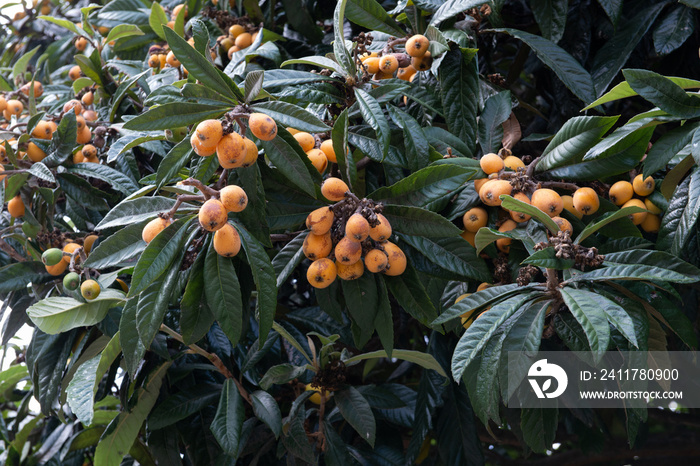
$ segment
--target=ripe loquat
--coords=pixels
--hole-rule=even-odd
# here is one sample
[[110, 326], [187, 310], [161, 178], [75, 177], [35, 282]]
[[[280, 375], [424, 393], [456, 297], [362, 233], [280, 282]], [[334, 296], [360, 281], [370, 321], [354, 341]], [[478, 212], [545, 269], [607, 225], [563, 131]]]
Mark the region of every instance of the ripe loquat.
[[609, 192], [609, 200], [619, 207], [629, 201], [633, 197], [634, 191], [632, 184], [626, 181], [618, 181], [611, 186]]
[[241, 246], [240, 236], [236, 229], [229, 223], [227, 223], [214, 233], [213, 244], [215, 251], [220, 255], [226, 257], [234, 257], [239, 253]]
[[208, 149], [216, 148], [223, 136], [223, 129], [221, 121], [214, 119], [210, 119], [202, 121], [198, 124], [194, 133], [199, 141], [199, 145], [203, 148]]
[[317, 170], [321, 174], [325, 171], [328, 165], [328, 160], [324, 152], [320, 149], [313, 148], [306, 152], [307, 156], [312, 164]]
[[172, 219], [166, 219], [159, 217], [157, 217], [145, 225], [142, 231], [142, 238], [146, 243], [150, 243], [157, 235], [172, 223]]
[[338, 178], [334, 177], [329, 177], [323, 182], [321, 187], [321, 191], [324, 197], [333, 202], [336, 202], [344, 199], [346, 192], [349, 192], [349, 188], [346, 183], [342, 180]]
[[329, 207], [325, 206], [312, 211], [307, 217], [306, 222], [307, 229], [308, 227], [314, 235], [322, 235], [330, 231], [334, 220], [334, 213]]
[[504, 160], [498, 155], [494, 153], [488, 153], [483, 156], [480, 160], [480, 166], [483, 171], [488, 175], [499, 172], [504, 169], [505, 165]]
[[412, 57], [422, 57], [428, 50], [430, 42], [425, 36], [418, 34], [408, 39], [405, 45], [405, 49], [407, 54]]
[[222, 167], [228, 169], [240, 167], [246, 159], [247, 149], [244, 138], [234, 131], [222, 137], [216, 147], [217, 157]]
[[307, 259], [316, 260], [327, 257], [331, 252], [333, 248], [330, 232], [320, 235], [316, 235], [313, 233], [309, 233], [303, 242], [302, 249]]
[[649, 199], [647, 198], [648, 199], [644, 199], [645, 206], [648, 211], [652, 214], [657, 215], [662, 213], [662, 210], [657, 206]]
[[349, 281], [354, 280], [359, 278], [364, 274], [365, 266], [362, 261], [358, 261], [351, 265], [346, 265], [340, 262], [335, 263], [337, 271], [337, 276], [343, 280]]
[[546, 213], [551, 217], [558, 216], [563, 209], [563, 202], [560, 195], [551, 189], [543, 188], [534, 191], [531, 197], [531, 204]]
[[600, 206], [600, 202], [597, 194], [593, 188], [585, 187], [576, 190], [573, 196], [573, 204], [575, 209], [580, 213], [584, 215], [590, 215], [596, 212]]
[[407, 260], [403, 251], [394, 243], [388, 241], [382, 245], [388, 258], [388, 262], [387, 267], [384, 273], [390, 276], [399, 276], [405, 271], [407, 264]]
[[241, 212], [246, 208], [248, 201], [247, 193], [239, 186], [233, 185], [228, 185], [220, 190], [220, 200], [228, 212]]
[[373, 273], [378, 273], [383, 272], [386, 268], [388, 264], [388, 258], [387, 254], [383, 251], [379, 249], [372, 249], [366, 254], [364, 259], [365, 265], [368, 270]]
[[485, 209], [479, 207], [475, 207], [468, 210], [463, 216], [463, 222], [465, 230], [475, 233], [481, 228], [486, 226], [488, 221], [488, 215]]
[[[67, 243], [64, 247], [62, 251], [63, 253], [72, 254], [81, 247], [78, 243]], [[64, 254], [62, 258], [62, 260], [66, 262], [66, 263], [70, 265], [71, 257]]]
[[301, 147], [304, 152], [307, 152], [315, 147], [316, 142], [314, 137], [310, 134], [306, 132], [299, 132], [293, 135]]
[[649, 213], [641, 223], [640, 226], [645, 232], [652, 233], [658, 233], [659, 229], [660, 229], [661, 219], [659, 215]]
[[511, 155], [509, 156], [508, 156], [504, 159], [504, 163], [505, 167], [513, 171], [517, 171], [518, 168], [524, 168], [525, 166], [524, 162], [519, 158], [515, 156]]
[[[640, 225], [646, 218], [648, 214], [647, 212], [642, 212], [638, 213], [632, 214], [629, 217], [635, 225]], [[632, 207], [639, 207], [643, 209], [646, 209], [644, 202], [638, 199], [631, 199], [621, 206], [621, 208]]]
[[309, 267], [307, 271], [307, 279], [311, 286], [320, 289], [330, 286], [337, 277], [337, 269], [335, 263], [331, 260], [327, 258], [323, 258], [313, 262]]
[[382, 56], [379, 60], [379, 71], [388, 74], [393, 74], [398, 68], [399, 64], [397, 58], [391, 54]]
[[277, 134], [277, 126], [274, 120], [268, 115], [261, 113], [251, 113], [248, 122], [250, 129], [254, 136], [263, 141], [269, 141], [275, 138]]
[[387, 240], [391, 237], [392, 232], [392, 228], [387, 218], [380, 213], [376, 213], [377, 218], [380, 222], [375, 226], [370, 228], [369, 235], [374, 241], [383, 242]]
[[502, 202], [500, 196], [504, 194], [510, 195], [512, 191], [512, 186], [509, 181], [503, 180], [495, 179], [493, 180], [488, 180], [481, 188], [479, 195], [483, 203], [489, 206], [500, 206]]
[[[496, 241], [496, 245], [499, 250], [505, 253], [508, 253], [512, 239], [510, 238], [501, 238]], [[507, 232], [512, 230], [517, 227], [517, 223], [511, 219], [508, 219], [499, 227], [498, 232]]]
[[641, 173], [634, 178], [633, 183], [633, 188], [635, 193], [640, 196], [647, 196], [651, 194], [654, 190], [655, 186], [655, 180], [649, 175], [645, 180]]
[[[518, 223], [526, 222], [530, 220], [531, 216], [525, 213], [519, 212], [514, 210], [510, 210], [510, 215], [512, 219]], [[530, 204], [530, 200], [526, 194], [522, 192], [514, 194], [513, 198], [525, 203]]]
[[198, 216], [200, 225], [206, 230], [212, 232], [221, 228], [227, 223], [228, 217], [226, 209], [220, 201], [215, 199], [209, 199], [200, 208]]
[[339, 241], [334, 250], [336, 261], [345, 265], [352, 265], [361, 259], [362, 255], [362, 246], [359, 242], [352, 240], [346, 236]]
[[362, 242], [369, 236], [370, 230], [370, 226], [367, 220], [359, 213], [353, 213], [347, 221], [345, 228], [345, 236], [353, 241]]
[[322, 150], [326, 157], [328, 161], [333, 163], [337, 163], [337, 158], [333, 147], [333, 143], [331, 139], [329, 139], [322, 142], [320, 146], [320, 150]]
[[19, 218], [25, 216], [25, 206], [20, 196], [17, 195], [11, 199], [8, 203], [8, 211], [13, 218]]
[[577, 210], [574, 206], [573, 201], [573, 197], [569, 195], [565, 195], [561, 197], [564, 207], [564, 209], [579, 219], [582, 219], [583, 214]]
[[573, 234], [573, 228], [570, 222], [567, 220], [561, 217], [556, 216], [551, 219], [558, 225], [560, 230], [563, 231], [568, 231], [572, 236]]

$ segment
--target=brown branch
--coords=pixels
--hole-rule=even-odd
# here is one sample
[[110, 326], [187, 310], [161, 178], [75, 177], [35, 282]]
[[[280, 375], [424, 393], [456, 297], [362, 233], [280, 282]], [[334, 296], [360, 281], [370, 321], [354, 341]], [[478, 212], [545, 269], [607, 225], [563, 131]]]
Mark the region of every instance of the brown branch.
[[181, 335], [174, 330], [164, 324], [161, 323], [160, 330], [166, 333], [176, 340], [185, 345], [196, 354], [203, 356], [213, 364], [219, 372], [227, 378], [233, 380], [238, 389], [241, 396], [245, 399], [247, 403], [252, 404], [249, 394], [237, 379], [233, 375], [224, 364], [223, 362], [216, 354], [207, 352], [207, 351], [195, 344], [187, 345]]
[[202, 201], [207, 199], [204, 195], [178, 195], [175, 203], [171, 209], [166, 215], [170, 218], [172, 218], [179, 208], [183, 202], [194, 201]]
[[0, 238], [0, 250], [6, 253], [11, 257], [17, 261], [22, 262], [27, 260], [22, 256], [13, 248], [2, 238]]
[[364, 169], [371, 161], [372, 160], [368, 157], [363, 157], [363, 158], [359, 160], [356, 164], [356, 169], [359, 170]]
[[534, 174], [536, 167], [538, 163], [541, 159], [541, 156], [535, 158], [528, 166], [526, 171], [526, 175], [530, 178], [532, 178]]
[[191, 186], [195, 187], [201, 191], [206, 199], [213, 197], [217, 199], [219, 195], [219, 191], [204, 184], [199, 180], [191, 177], [181, 182], [184, 185]]
[[576, 184], [564, 182], [548, 181], [544, 181], [539, 183], [542, 187], [547, 188], [555, 188], [567, 190], [571, 191], [575, 191], [580, 188]]

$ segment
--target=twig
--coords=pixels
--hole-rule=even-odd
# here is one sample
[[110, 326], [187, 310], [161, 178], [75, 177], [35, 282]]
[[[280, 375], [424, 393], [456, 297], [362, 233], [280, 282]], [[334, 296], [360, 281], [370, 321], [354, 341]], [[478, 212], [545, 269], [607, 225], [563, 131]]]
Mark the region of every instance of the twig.
[[172, 218], [177, 211], [180, 206], [183, 202], [194, 201], [201, 201], [207, 198], [203, 195], [178, 195], [175, 203], [171, 209], [167, 214], [168, 217]]
[[203, 194], [206, 199], [208, 199], [212, 197], [217, 198], [219, 197], [219, 191], [215, 189], [205, 185], [199, 180], [191, 177], [181, 182], [184, 185], [193, 186], [200, 190]]
[[161, 324], [160, 330], [166, 333], [184, 345], [188, 346], [193, 352], [202, 356], [209, 360], [217, 369], [218, 371], [228, 379], [233, 380], [241, 395], [246, 401], [248, 403], [252, 405], [252, 402], [248, 393], [238, 380], [233, 375], [224, 364], [223, 362], [216, 354], [210, 353], [195, 344], [186, 345], [182, 336], [174, 330], [164, 324]]
[[575, 184], [571, 183], [551, 181], [544, 181], [540, 182], [541, 186], [547, 188], [555, 188], [568, 190], [575, 191], [580, 188]]
[[533, 160], [532, 161], [528, 166], [526, 173], [527, 176], [531, 178], [533, 177], [536, 167], [538, 163], [541, 159], [541, 156], [539, 156]]
[[17, 261], [22, 262], [27, 260], [22, 256], [7, 243], [4, 239], [0, 238], [0, 250], [1, 250]]

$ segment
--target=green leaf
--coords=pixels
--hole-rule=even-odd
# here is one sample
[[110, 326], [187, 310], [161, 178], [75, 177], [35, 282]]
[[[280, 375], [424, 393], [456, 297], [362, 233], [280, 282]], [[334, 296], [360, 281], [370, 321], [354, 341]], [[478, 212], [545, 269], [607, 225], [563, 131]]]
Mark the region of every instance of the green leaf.
[[392, 294], [402, 308], [413, 317], [428, 327], [437, 316], [437, 312], [425, 289], [424, 285], [421, 278], [412, 266], [408, 266], [405, 272], [399, 276], [385, 276], [384, 280], [390, 293]]
[[345, 16], [351, 21], [356, 24], [371, 30], [374, 30], [398, 37], [404, 36], [405, 34], [398, 24], [384, 9], [376, 0], [349, 0], [346, 6]]
[[27, 314], [34, 324], [44, 332], [50, 334], [62, 333], [77, 327], [94, 325], [103, 320], [109, 309], [125, 304], [124, 294], [115, 290], [107, 289], [102, 291], [97, 298], [89, 302], [84, 303], [68, 297], [55, 297], [45, 298], [27, 309]]
[[352, 191], [357, 181], [357, 169], [352, 156], [348, 150], [348, 126], [349, 124], [348, 109], [344, 109], [335, 122], [331, 134], [333, 147], [336, 157], [341, 177], [348, 185]]
[[281, 287], [286, 280], [290, 277], [292, 273], [305, 257], [302, 248], [303, 242], [308, 234], [308, 232], [304, 231], [289, 242], [276, 254], [272, 261], [272, 265], [275, 271], [277, 277], [276, 284], [277, 288]]
[[[602, 104], [638, 95], [636, 91], [633, 90], [627, 81], [623, 81], [615, 86], [613, 88], [598, 99], [581, 110], [582, 111], [588, 110]], [[684, 78], [666, 76], [666, 78], [684, 89], [691, 89], [700, 88], [700, 81]]]
[[342, 288], [348, 312], [353, 324], [352, 326], [353, 336], [356, 347], [361, 348], [368, 342], [375, 330], [375, 320], [379, 305], [379, 300], [377, 286], [374, 275], [370, 273], [365, 273], [357, 279], [350, 281], [341, 281]]
[[508, 119], [511, 113], [511, 95], [510, 91], [502, 91], [488, 98], [485, 103], [484, 108], [479, 118], [478, 129], [479, 143], [484, 154], [497, 152], [500, 148], [502, 144], [503, 130], [502, 123]]
[[373, 447], [376, 439], [376, 422], [369, 403], [355, 387], [350, 386], [345, 389], [335, 392], [334, 397], [335, 403], [343, 417], [356, 431], [359, 435]]
[[262, 91], [263, 87], [264, 72], [261, 70], [256, 70], [249, 72], [246, 76], [244, 84], [244, 98], [246, 103], [250, 103], [251, 101], [255, 100], [258, 95]]
[[72, 155], [72, 151], [75, 145], [77, 130], [76, 116], [74, 112], [70, 112], [64, 115], [59, 124], [57, 129], [53, 135], [50, 149], [47, 156], [43, 161], [44, 164], [50, 167], [57, 165], [66, 161]]
[[502, 29], [494, 29], [494, 31], [508, 34], [526, 43], [535, 53], [541, 61], [555, 72], [558, 77], [565, 85], [570, 90], [581, 100], [585, 102], [590, 102], [596, 99], [596, 94], [592, 77], [581, 65], [578, 61], [563, 49], [547, 39], [522, 31], [514, 29], [504, 28]]
[[538, 220], [546, 226], [552, 234], [557, 234], [560, 230], [559, 226], [553, 221], [551, 217], [536, 207], [524, 202], [518, 200], [508, 195], [501, 195], [500, 198], [502, 201], [501, 207], [507, 210], [513, 210], [527, 214]]
[[696, 225], [700, 211], [697, 207], [697, 203], [700, 198], [700, 171], [696, 168], [675, 190], [664, 215], [657, 242], [658, 249], [667, 251], [677, 256], [681, 256], [688, 243], [690, 236]]
[[257, 295], [256, 312], [258, 316], [259, 326], [259, 344], [261, 348], [266, 340], [273, 323], [277, 306], [277, 289], [275, 272], [265, 248], [243, 228], [237, 224], [234, 224], [241, 237], [243, 247], [249, 262], [257, 290]]
[[157, 2], [152, 2], [151, 10], [148, 21], [151, 28], [156, 34], [159, 38], [165, 40], [166, 38], [163, 31], [163, 26], [168, 23], [168, 18], [162, 6]]
[[494, 305], [488, 310], [483, 312], [462, 335], [453, 353], [451, 367], [454, 380], [460, 381], [464, 372], [469, 364], [477, 356], [503, 323], [520, 309], [524, 304], [535, 300], [541, 294], [537, 292], [523, 292]]
[[204, 409], [212, 406], [220, 396], [220, 386], [206, 383], [201, 383], [184, 389], [174, 394], [170, 395], [159, 404], [148, 417], [148, 430], [153, 431], [164, 428], [190, 416]]
[[387, 106], [392, 120], [403, 130], [404, 140], [404, 146], [406, 150], [406, 156], [408, 163], [408, 168], [413, 171], [418, 170], [426, 166], [429, 162], [429, 145], [425, 134], [420, 124], [413, 117], [393, 106]]
[[138, 388], [132, 398], [134, 402], [133, 407], [128, 411], [122, 412], [108, 425], [97, 446], [94, 457], [95, 463], [107, 466], [119, 466], [124, 456], [128, 453], [137, 437], [143, 423], [150, 412], [158, 397], [163, 378], [172, 362], [165, 362], [148, 375], [148, 378], [142, 387]]
[[475, 177], [478, 172], [477, 168], [468, 168], [443, 164], [424, 168], [390, 186], [382, 187], [372, 193], [368, 197], [374, 200], [389, 204], [419, 207], [435, 211], [440, 211], [459, 188], [463, 186], [466, 181]]
[[[596, 94], [600, 95], [610, 84], [627, 61], [633, 51], [654, 22], [656, 18], [665, 6], [667, 2], [659, 2], [641, 10], [615, 30], [615, 34], [605, 42], [602, 48], [598, 50], [591, 63], [591, 75], [595, 84]], [[595, 99], [584, 100], [589, 103]]]
[[84, 31], [83, 31], [76, 26], [74, 22], [66, 19], [61, 19], [56, 17], [50, 16], [46, 16], [42, 15], [37, 17], [37, 19], [47, 21], [57, 25], [66, 29], [80, 36], [87, 36]]
[[[134, 85], [146, 75], [150, 73], [150, 70], [146, 70], [121, 82], [119, 86], [115, 92], [111, 102], [111, 107], [109, 121], [114, 121], [123, 99]], [[113, 146], [110, 150], [110, 154], [114, 148]], [[109, 158], [108, 156], [108, 161], [112, 161]], [[127, 150], [125, 147], [123, 150]]]
[[121, 24], [116, 26], [110, 30], [106, 39], [106, 42], [110, 42], [124, 37], [139, 36], [145, 33], [137, 26], [129, 24]]
[[678, 128], [673, 129], [662, 136], [656, 141], [648, 152], [644, 161], [643, 174], [645, 178], [660, 170], [665, 169], [668, 162], [690, 143], [697, 129], [700, 128], [700, 121], [693, 123], [688, 123]]
[[[395, 349], [392, 352], [392, 358], [408, 361], [416, 364], [426, 369], [434, 370], [443, 377], [447, 377], [446, 373], [439, 363], [435, 359], [431, 354], [418, 351]], [[381, 350], [359, 354], [344, 361], [347, 365], [363, 360], [379, 358], [388, 358], [386, 351]]]
[[187, 69], [189, 74], [206, 86], [217, 91], [223, 95], [231, 99], [234, 104], [243, 100], [243, 96], [238, 87], [231, 79], [231, 78], [218, 69], [212, 64], [200, 53], [191, 46], [181, 37], [166, 26], [163, 30], [169, 45], [176, 57], [183, 65]]
[[268, 370], [260, 381], [259, 385], [264, 390], [268, 390], [274, 384], [283, 384], [288, 382], [303, 375], [308, 370], [304, 367], [296, 366], [286, 363], [285, 364], [277, 365], [272, 367]]
[[560, 288], [560, 292], [565, 304], [582, 327], [592, 350], [595, 354], [595, 359], [599, 360], [607, 349], [610, 341], [610, 332], [607, 317], [602, 308], [606, 303], [603, 302], [604, 298], [595, 299], [598, 295], [587, 291], [568, 287]]
[[538, 251], [531, 255], [526, 259], [522, 261], [522, 264], [530, 264], [536, 266], [536, 267], [549, 268], [560, 270], [569, 269], [573, 267], [576, 262], [572, 259], [556, 258], [556, 250], [552, 247], [548, 247], [539, 251]]
[[394, 342], [394, 324], [391, 305], [385, 281], [380, 274], [375, 277], [377, 284], [377, 309], [374, 322], [375, 327], [381, 343], [390, 358], [392, 357]]
[[594, 222], [590, 223], [585, 227], [574, 241], [575, 244], [580, 244], [587, 238], [605, 226], [619, 219], [624, 218], [636, 213], [644, 212], [647, 210], [639, 207], [632, 206], [606, 213]]
[[219, 325], [233, 346], [237, 344], [241, 335], [243, 310], [239, 282], [231, 259], [218, 255], [214, 249], [212, 244], [206, 254], [204, 270], [205, 295], [209, 306]]
[[177, 176], [181, 169], [185, 167], [187, 163], [191, 158], [193, 153], [194, 153], [189, 140], [185, 138], [171, 149], [158, 166], [156, 177], [156, 189], [159, 190], [167, 183]]
[[79, 66], [83, 74], [94, 81], [96, 84], [103, 85], [102, 73], [102, 69], [94, 64], [91, 59], [84, 55], [79, 54], [74, 56], [74, 60]]
[[403, 236], [402, 239], [421, 253], [430, 261], [438, 266], [456, 274], [465, 279], [473, 279], [481, 281], [490, 281], [491, 275], [485, 262], [477, 255], [475, 250], [467, 241], [460, 237], [454, 237], [434, 239], [426, 238], [418, 236]]
[[91, 163], [78, 163], [66, 169], [66, 172], [81, 175], [88, 177], [99, 179], [108, 183], [116, 190], [127, 196], [138, 190], [139, 186], [134, 183], [131, 178], [119, 171], [106, 165]]
[[0, 293], [4, 294], [18, 290], [26, 289], [29, 283], [39, 283], [53, 278], [47, 272], [43, 264], [39, 261], [28, 261], [24, 262], [19, 262], [11, 263], [0, 268]]
[[391, 133], [389, 125], [379, 103], [376, 99], [366, 92], [361, 89], [357, 89], [355, 93], [360, 111], [364, 120], [376, 131], [378, 141], [381, 145], [385, 157], [389, 149]]
[[138, 298], [133, 298], [125, 302], [119, 324], [119, 337], [120, 343], [124, 357], [125, 365], [129, 375], [133, 378], [141, 362], [146, 350], [139, 336], [136, 324], [136, 312], [138, 304]]
[[144, 347], [150, 348], [152, 342], [160, 328], [168, 308], [171, 293], [177, 282], [179, 273], [181, 258], [185, 251], [183, 251], [165, 273], [157, 278], [141, 292], [136, 312], [136, 328]]
[[266, 114], [278, 122], [287, 127], [292, 127], [300, 131], [313, 132], [324, 132], [330, 129], [327, 125], [310, 112], [296, 105], [281, 101], [270, 101], [252, 105], [251, 108], [256, 111]]
[[333, 46], [333, 50], [335, 57], [341, 67], [346, 72], [342, 74], [355, 77], [356, 73], [356, 66], [345, 45], [344, 32], [344, 21], [346, 5], [348, 0], [339, 0], [336, 5], [333, 17], [333, 29], [334, 35]]
[[445, 218], [435, 213], [417, 207], [401, 206], [388, 204], [384, 206], [383, 214], [389, 221], [394, 231], [401, 232], [408, 235], [417, 236], [422, 236], [427, 238], [456, 236], [460, 234], [460, 230]]
[[[205, 336], [211, 327], [215, 319], [210, 310], [204, 298], [204, 266], [205, 254], [198, 254], [197, 258], [192, 266], [191, 272], [180, 303], [180, 327], [184, 343], [189, 345], [195, 343]], [[206, 241], [203, 247], [208, 247]]]
[[520, 239], [512, 232], [500, 232], [494, 229], [486, 227], [481, 227], [477, 232], [474, 239], [476, 248], [476, 253], [479, 254], [489, 245], [493, 243], [502, 238]]
[[535, 452], [545, 454], [555, 440], [555, 436], [558, 424], [558, 409], [549, 409], [532, 407], [530, 408], [523, 408], [520, 413], [521, 417], [520, 429], [523, 434], [523, 439], [528, 446]]
[[[314, 187], [314, 179], [319, 176], [317, 171], [310, 163], [306, 155], [291, 134], [287, 132], [284, 128], [278, 128], [278, 136], [270, 141], [260, 141], [260, 144], [270, 160], [281, 173], [304, 192], [315, 198], [316, 194]], [[313, 170], [313, 176], [311, 170]]]
[[30, 61], [39, 50], [41, 48], [41, 44], [33, 49], [21, 55], [17, 60], [13, 66], [12, 71], [12, 75], [13, 79], [15, 79], [26, 72], [28, 66]]
[[142, 232], [145, 222], [143, 221], [123, 228], [112, 235], [100, 241], [98, 245], [92, 249], [84, 265], [91, 268], [102, 269], [118, 265], [133, 258], [146, 248], [146, 244], [142, 239]]
[[695, 22], [693, 18], [693, 10], [682, 5], [676, 5], [659, 23], [656, 27], [653, 33], [654, 48], [658, 55], [665, 55], [670, 53], [679, 48], [693, 33], [695, 29]]
[[[133, 199], [126, 199], [110, 210], [95, 228], [99, 230], [133, 224], [144, 220], [153, 218], [159, 214], [168, 212], [176, 202], [173, 199], [157, 196], [151, 197], [144, 197]], [[181, 207], [180, 212], [187, 211]]]
[[152, 108], [146, 112], [130, 120], [123, 125], [125, 129], [142, 131], [149, 130], [162, 130], [191, 125], [196, 124], [206, 119], [215, 119], [220, 117], [232, 108], [224, 104], [215, 105], [192, 103], [184, 104], [180, 102], [168, 103]]
[[543, 37], [555, 43], [559, 42], [563, 35], [566, 23], [568, 8], [568, 0], [533, 0], [531, 3], [531, 8], [536, 21], [540, 28]]
[[256, 417], [265, 423], [271, 430], [275, 436], [278, 439], [282, 432], [282, 423], [281, 412], [276, 400], [269, 393], [259, 390], [250, 394], [253, 411]]
[[430, 23], [431, 26], [436, 26], [441, 22], [463, 12], [472, 8], [478, 7], [483, 4], [488, 4], [492, 6], [490, 1], [478, 0], [446, 0], [435, 12], [432, 17]]
[[438, 69], [438, 77], [440, 85], [440, 95], [445, 119], [449, 130], [452, 134], [465, 143], [470, 153], [475, 153], [477, 132], [477, 110], [479, 99], [479, 86], [476, 59], [470, 54], [470, 49], [462, 48], [458, 50], [452, 50], [446, 53]]
[[234, 457], [238, 456], [241, 440], [243, 423], [245, 419], [245, 409], [242, 399], [234, 382], [232, 379], [227, 379], [222, 389], [216, 413], [210, 427], [211, 431], [221, 447], [226, 454]]
[[650, 71], [638, 69], [623, 70], [624, 76], [631, 87], [642, 97], [669, 114], [685, 119], [700, 117], [700, 97], [686, 93], [681, 87], [661, 75]]
[[544, 171], [579, 161], [584, 154], [598, 142], [601, 138], [618, 120], [619, 116], [610, 117], [582, 116], [567, 120], [545, 149], [541, 158], [536, 167], [538, 171]]
[[128, 296], [132, 297], [144, 291], [147, 287], [168, 270], [175, 259], [182, 250], [185, 240], [195, 221], [193, 216], [188, 216], [177, 220], [157, 235], [145, 248], [134, 268]]
[[[282, 68], [288, 65], [296, 64], [300, 64], [316, 66], [333, 71], [344, 76], [348, 75], [336, 61], [332, 59], [320, 56], [309, 56], [301, 58], [286, 60], [279, 66]], [[296, 81], [295, 84], [300, 82]]]

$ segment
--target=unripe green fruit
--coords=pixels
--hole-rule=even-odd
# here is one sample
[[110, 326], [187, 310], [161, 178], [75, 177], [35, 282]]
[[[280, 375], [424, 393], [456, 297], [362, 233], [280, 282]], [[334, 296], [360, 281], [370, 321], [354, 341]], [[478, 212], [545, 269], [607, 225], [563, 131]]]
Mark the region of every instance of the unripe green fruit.
[[71, 272], [65, 276], [63, 280], [63, 284], [64, 288], [70, 291], [73, 291], [79, 288], [80, 282], [80, 277], [76, 272]]
[[47, 250], [42, 254], [42, 262], [47, 266], [53, 266], [59, 263], [63, 258], [63, 251], [57, 248], [51, 248]]
[[34, 225], [28, 222], [23, 222], [22, 225], [22, 230], [25, 235], [29, 238], [35, 238], [41, 230], [41, 227], [37, 225]]
[[187, 127], [178, 127], [173, 129], [166, 129], [165, 132], [166, 140], [173, 142], [180, 142], [188, 135], [188, 131]]
[[100, 285], [94, 280], [90, 279], [83, 282], [80, 288], [81, 290], [81, 295], [87, 300], [93, 300], [98, 297], [101, 291]]

